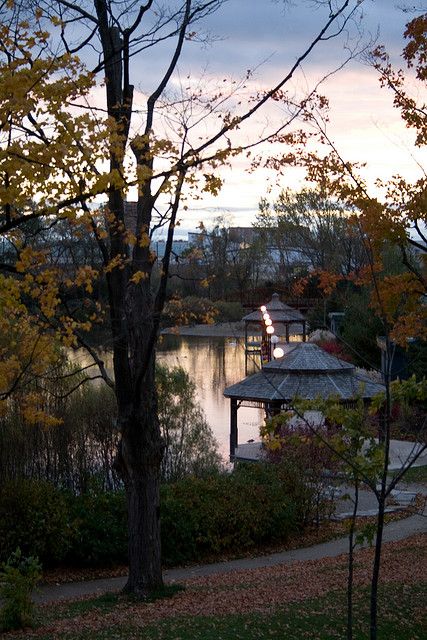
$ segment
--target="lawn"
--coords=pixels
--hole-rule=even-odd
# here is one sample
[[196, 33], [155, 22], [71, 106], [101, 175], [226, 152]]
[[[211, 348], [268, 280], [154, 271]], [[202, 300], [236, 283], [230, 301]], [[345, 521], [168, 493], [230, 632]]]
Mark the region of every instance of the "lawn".
[[[115, 594], [75, 602], [44, 606], [39, 613], [39, 628], [17, 634], [4, 634], [5, 639], [13, 638], [47, 640], [252, 640], [264, 638], [328, 640], [345, 637], [346, 608], [345, 603], [346, 557], [330, 558], [190, 579], [186, 580], [181, 590], [175, 588], [166, 593], [169, 597], [145, 603], [136, 602]], [[380, 628], [379, 638], [383, 640], [414, 640], [424, 637], [425, 623], [422, 606], [427, 594], [427, 586], [423, 572], [426, 536], [419, 535], [398, 543], [384, 544], [379, 612]], [[372, 560], [372, 549], [357, 552], [355, 571], [355, 640], [368, 637], [369, 577]]]
[[418, 483], [427, 484], [427, 465], [416, 467], [412, 467], [404, 474], [403, 482], [411, 482]]
[[[38, 640], [52, 640], [59, 638], [70, 640], [254, 640], [263, 638], [283, 640], [299, 640], [305, 638], [316, 640], [328, 640], [345, 637], [345, 621], [346, 617], [345, 592], [341, 590], [331, 592], [326, 596], [298, 603], [292, 603], [278, 607], [273, 611], [242, 615], [190, 616], [171, 618], [144, 626], [131, 624], [131, 614], [126, 622], [113, 623], [102, 629], [86, 629], [80, 633], [68, 630], [61, 634], [37, 635]], [[379, 639], [386, 640], [415, 640], [423, 638], [426, 623], [420, 603], [425, 602], [427, 594], [427, 584], [411, 585], [393, 584], [381, 589]], [[355, 617], [354, 640], [365, 640], [368, 636], [369, 590], [358, 588], [355, 594]], [[95, 620], [104, 613], [120, 609], [120, 618], [126, 610], [116, 597], [108, 596], [86, 604], [86, 614], [90, 609]]]
[[[283, 640], [299, 640], [303, 638], [326, 640], [345, 637], [345, 624], [346, 612], [344, 591], [332, 592], [325, 597], [283, 607], [272, 613], [254, 614], [217, 617], [198, 617], [160, 623], [146, 627], [142, 633], [133, 637], [148, 640], [256, 640], [260, 638], [275, 638]], [[391, 640], [404, 640], [422, 638], [423, 620], [416, 604], [425, 600], [427, 588], [414, 587], [407, 589], [400, 584], [383, 590], [381, 601], [382, 609], [380, 638]], [[355, 618], [358, 622], [355, 629], [355, 640], [364, 639], [369, 635], [367, 626], [369, 606], [367, 589], [356, 593]]]

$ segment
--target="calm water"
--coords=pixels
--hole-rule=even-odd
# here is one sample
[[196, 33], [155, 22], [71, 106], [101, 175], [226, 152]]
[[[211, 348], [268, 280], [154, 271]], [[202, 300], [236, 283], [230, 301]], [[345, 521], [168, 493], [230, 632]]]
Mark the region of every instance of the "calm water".
[[[239, 381], [245, 377], [245, 360], [243, 340], [220, 338], [210, 338], [183, 336], [164, 335], [158, 347], [158, 361], [171, 367], [176, 366], [181, 366], [188, 372], [195, 384], [198, 399], [217, 440], [222, 454], [227, 458], [229, 451], [229, 424], [230, 416], [229, 407], [230, 401], [222, 396], [225, 388]], [[250, 439], [259, 439], [259, 427], [263, 419], [263, 411], [255, 408], [241, 407], [238, 412], [239, 442], [243, 443]]]
[[[196, 387], [197, 398], [212, 429], [222, 455], [226, 460], [229, 454], [229, 442], [230, 400], [223, 397], [223, 389], [245, 378], [245, 368], [244, 341], [237, 339], [163, 335], [157, 349], [157, 361], [170, 367], [180, 366], [188, 372]], [[255, 408], [241, 407], [238, 412], [239, 442], [243, 443], [250, 439], [259, 439], [259, 427], [263, 420], [263, 411]], [[83, 366], [90, 363], [86, 352], [79, 350], [72, 357]], [[112, 352], [103, 352], [102, 357], [111, 375], [112, 372]]]

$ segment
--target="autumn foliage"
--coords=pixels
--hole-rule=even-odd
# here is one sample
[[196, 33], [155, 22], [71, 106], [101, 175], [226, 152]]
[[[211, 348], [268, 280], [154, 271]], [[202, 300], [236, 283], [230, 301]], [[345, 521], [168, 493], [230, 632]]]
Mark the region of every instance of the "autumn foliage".
[[[427, 291], [427, 238], [425, 234], [426, 217], [427, 179], [421, 166], [419, 178], [411, 182], [396, 173], [387, 180], [377, 180], [374, 194], [361, 176], [362, 163], [352, 163], [343, 158], [324, 126], [322, 119], [308, 112], [307, 117], [319, 132], [318, 139], [324, 150], [320, 155], [301, 147], [300, 160], [307, 170], [307, 178], [345, 206], [350, 213], [349, 222], [363, 241], [366, 266], [357, 273], [344, 276], [359, 286], [366, 286], [371, 292], [371, 307], [384, 323], [384, 329], [396, 343], [406, 346], [408, 338], [426, 339], [427, 335], [427, 308], [424, 302]], [[383, 47], [377, 47], [372, 53], [372, 65], [378, 74], [381, 85], [391, 91], [394, 105], [409, 129], [416, 149], [424, 147], [427, 141], [427, 115], [425, 105], [419, 100], [427, 74], [426, 54], [427, 19], [425, 13], [409, 22], [404, 33], [407, 43], [402, 54], [408, 70], [395, 69]], [[398, 249], [402, 266], [401, 273], [389, 274], [383, 260], [385, 248], [391, 245]], [[318, 273], [319, 287], [326, 296], [330, 295], [342, 276], [330, 269]], [[303, 281], [295, 286], [302, 289], [307, 282]]]

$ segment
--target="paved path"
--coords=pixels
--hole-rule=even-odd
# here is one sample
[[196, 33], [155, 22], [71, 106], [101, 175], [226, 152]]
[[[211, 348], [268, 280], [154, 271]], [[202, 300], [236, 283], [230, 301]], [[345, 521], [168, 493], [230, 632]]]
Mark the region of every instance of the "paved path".
[[[201, 565], [185, 568], [168, 570], [164, 572], [165, 581], [170, 583], [193, 577], [204, 576], [220, 573], [227, 573], [232, 571], [266, 567], [328, 557], [335, 557], [347, 552], [348, 546], [348, 538], [342, 538], [309, 547], [282, 552], [254, 558], [246, 558], [205, 565]], [[126, 577], [113, 578], [57, 585], [49, 585], [42, 587], [34, 597], [35, 602], [45, 603], [77, 598], [89, 595], [100, 595], [108, 591], [118, 591], [125, 585]], [[423, 515], [415, 515], [408, 518], [388, 524], [384, 530], [384, 542], [397, 541], [418, 533], [427, 533], [427, 517]]]

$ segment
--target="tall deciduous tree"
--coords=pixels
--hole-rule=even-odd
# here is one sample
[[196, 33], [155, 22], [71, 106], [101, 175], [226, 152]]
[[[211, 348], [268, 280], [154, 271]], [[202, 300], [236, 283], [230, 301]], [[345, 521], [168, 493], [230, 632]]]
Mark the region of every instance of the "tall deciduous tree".
[[[42, 122], [36, 101], [17, 112], [12, 105], [13, 121], [20, 120], [23, 137], [45, 147], [40, 161], [48, 177], [43, 192], [44, 209], [39, 205], [31, 213], [26, 200], [20, 215], [14, 207], [11, 183], [13, 171], [3, 171], [3, 214], [1, 230], [8, 231], [19, 226], [20, 217], [47, 215], [75, 218], [77, 209], [96, 237], [103, 262], [101, 273], [106, 278], [113, 350], [115, 389], [121, 438], [116, 462], [127, 490], [130, 566], [127, 590], [143, 596], [162, 584], [159, 519], [159, 473], [164, 447], [159, 428], [156, 391], [154, 380], [155, 349], [166, 290], [173, 236], [181, 200], [204, 191], [216, 194], [222, 184], [217, 169], [236, 154], [255, 145], [253, 139], [242, 146], [240, 131], [273, 98], [292, 110], [285, 121], [259, 136], [256, 141], [290, 142], [289, 128], [308, 101], [297, 105], [285, 95], [287, 84], [315, 46], [341, 32], [361, 3], [357, 0], [318, 3], [326, 8], [324, 24], [320, 25], [318, 34], [274, 86], [244, 103], [236, 97], [242, 87], [217, 90], [209, 97], [188, 77], [188, 90], [181, 86], [181, 94], [166, 101], [166, 94], [177, 74], [177, 67], [185, 45], [204, 38], [196, 25], [222, 6], [222, 0], [176, 0], [161, 7], [152, 1], [74, 0], [3, 3], [9, 30], [29, 14], [32, 23], [37, 25], [31, 46], [39, 42], [38, 53], [27, 59], [27, 74], [31, 80], [33, 69], [46, 58], [50, 65], [72, 60], [75, 54], [96, 58], [89, 81], [98, 73], [105, 77], [105, 101], [101, 107], [87, 95], [67, 95], [68, 104], [85, 115], [73, 116], [55, 140], [57, 149], [48, 135], [50, 122]], [[163, 45], [169, 45], [170, 57], [143, 99], [143, 110], [137, 106], [134, 89], [135, 66], [147, 71]], [[152, 292], [154, 256], [150, 244], [152, 231], [160, 226], [166, 227], [167, 239], [158, 291]], [[106, 238], [87, 208], [88, 197], [103, 192], [108, 195]], [[89, 126], [88, 114], [106, 114], [99, 127], [106, 134], [104, 144], [99, 145], [99, 130], [90, 126], [86, 139], [73, 134], [73, 117]], [[125, 195], [130, 183], [138, 187], [136, 218], [131, 226], [125, 214]], [[31, 185], [38, 159], [15, 150], [22, 162], [21, 173]], [[76, 342], [90, 349], [79, 326], [72, 326], [70, 309], [62, 317]], [[11, 75], [18, 53], [10, 56], [14, 38], [3, 38], [2, 53], [6, 66], [11, 64]], [[70, 113], [56, 100], [56, 111], [49, 113], [52, 120], [62, 122]], [[89, 289], [93, 271], [85, 269], [79, 275], [79, 283]], [[91, 351], [105, 378], [111, 383], [100, 358]], [[57, 32], [54, 39], [44, 35], [46, 24]], [[9, 137], [5, 144], [9, 156], [15, 141]], [[98, 161], [106, 156], [109, 166], [105, 171]], [[132, 163], [133, 175], [127, 178], [127, 163]], [[69, 213], [64, 203], [77, 206]], [[43, 104], [52, 104], [47, 92]], [[69, 149], [76, 152], [68, 163]], [[81, 156], [80, 166], [75, 166], [79, 152]], [[40, 204], [42, 200], [37, 192], [33, 195]], [[60, 291], [51, 286], [60, 301]], [[77, 78], [68, 81], [78, 86]], [[56, 168], [63, 177], [56, 178]], [[69, 70], [62, 69], [65, 79]]]

